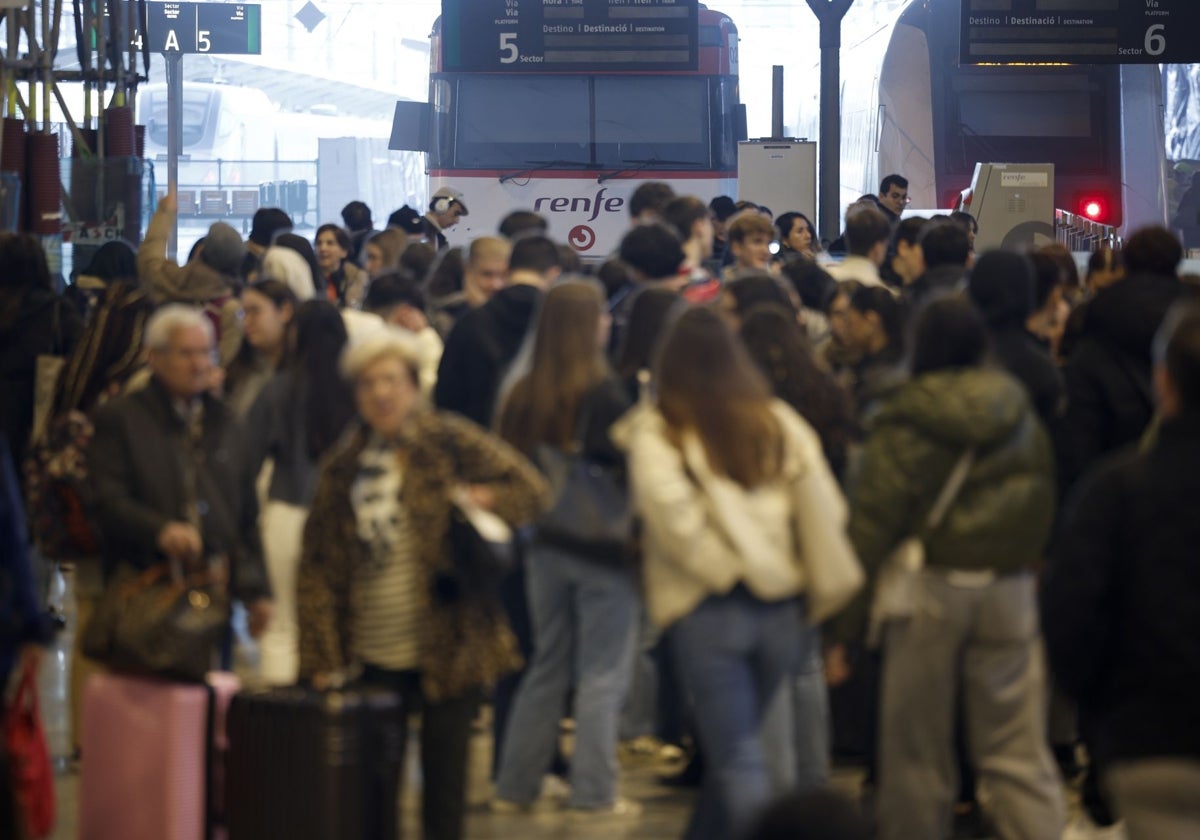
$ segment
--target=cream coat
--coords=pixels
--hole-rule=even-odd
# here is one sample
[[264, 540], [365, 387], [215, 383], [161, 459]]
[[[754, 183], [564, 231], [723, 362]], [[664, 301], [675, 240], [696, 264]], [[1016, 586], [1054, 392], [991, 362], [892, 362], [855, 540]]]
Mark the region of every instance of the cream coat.
[[711, 470], [701, 442], [694, 433], [686, 433], [679, 448], [669, 440], [665, 421], [655, 407], [643, 402], [614, 427], [613, 438], [627, 452], [632, 496], [643, 526], [645, 596], [651, 619], [664, 628], [688, 614], [710, 595], [726, 594], [740, 582], [763, 601], [775, 601], [808, 594], [810, 619], [818, 622], [842, 607], [862, 584], [862, 573], [845, 534], [847, 505], [824, 457], [819, 439], [808, 423], [780, 400], [771, 406], [785, 433], [786, 451], [782, 479], [750, 491]]

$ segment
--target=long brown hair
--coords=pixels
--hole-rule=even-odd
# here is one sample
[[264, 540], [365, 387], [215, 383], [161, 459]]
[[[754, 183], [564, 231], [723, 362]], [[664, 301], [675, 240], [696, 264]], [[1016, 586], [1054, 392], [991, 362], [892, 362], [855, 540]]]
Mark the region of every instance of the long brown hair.
[[513, 387], [501, 412], [499, 430], [501, 437], [528, 455], [541, 443], [567, 448], [572, 443], [580, 401], [593, 388], [611, 374], [597, 338], [600, 322], [604, 312], [604, 297], [598, 285], [591, 281], [572, 280], [554, 286], [544, 298], [535, 333], [531, 369]]
[[685, 310], [665, 337], [658, 360], [656, 382], [658, 407], [677, 441], [689, 429], [699, 436], [712, 469], [747, 488], [754, 488], [779, 477], [783, 458], [783, 431], [771, 408], [772, 393], [768, 383], [738, 339], [715, 311], [702, 308]]

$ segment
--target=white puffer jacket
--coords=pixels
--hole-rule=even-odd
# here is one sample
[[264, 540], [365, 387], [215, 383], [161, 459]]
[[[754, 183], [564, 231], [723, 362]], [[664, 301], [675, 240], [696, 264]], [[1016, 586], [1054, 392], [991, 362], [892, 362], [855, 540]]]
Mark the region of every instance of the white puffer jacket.
[[[694, 433], [686, 433], [679, 447], [668, 438], [666, 422], [656, 408], [644, 401], [614, 426], [612, 437], [627, 454], [631, 492], [643, 529], [645, 595], [651, 620], [664, 628], [688, 614], [710, 595], [728, 593], [740, 582], [764, 602], [782, 600], [802, 594], [820, 595], [820, 603], [810, 603], [810, 620], [819, 621], [841, 608], [861, 585], [862, 575], [845, 534], [847, 505], [824, 457], [819, 439], [809, 424], [783, 402], [777, 400], [771, 405], [785, 436], [785, 465], [780, 480], [750, 491], [710, 468], [702, 443]], [[810, 592], [812, 582], [837, 580], [836, 591]]]

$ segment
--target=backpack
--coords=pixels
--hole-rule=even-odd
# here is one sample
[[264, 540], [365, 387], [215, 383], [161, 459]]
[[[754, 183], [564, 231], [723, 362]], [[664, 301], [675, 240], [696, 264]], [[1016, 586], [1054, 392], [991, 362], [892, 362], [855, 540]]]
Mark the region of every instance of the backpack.
[[44, 556], [57, 560], [73, 559], [100, 555], [101, 541], [94, 514], [94, 504], [85, 454], [94, 432], [91, 421], [81, 412], [72, 411], [51, 421], [45, 435], [32, 447], [25, 464], [29, 517], [34, 541]]

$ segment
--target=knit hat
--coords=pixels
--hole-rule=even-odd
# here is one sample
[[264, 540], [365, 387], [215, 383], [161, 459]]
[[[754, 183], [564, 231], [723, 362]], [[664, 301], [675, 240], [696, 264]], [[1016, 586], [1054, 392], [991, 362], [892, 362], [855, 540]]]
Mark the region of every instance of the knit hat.
[[309, 265], [302, 255], [289, 248], [277, 245], [267, 249], [262, 258], [260, 279], [273, 279], [285, 283], [300, 302], [312, 299], [315, 295], [316, 285]]
[[1007, 251], [992, 250], [979, 257], [968, 279], [968, 294], [989, 325], [998, 325], [1023, 321], [1034, 309], [1034, 270], [1030, 259], [1023, 255]]
[[203, 262], [221, 273], [232, 275], [238, 273], [245, 255], [245, 246], [241, 237], [235, 228], [226, 223], [218, 221], [212, 224], [204, 241], [204, 246], [200, 257]]

